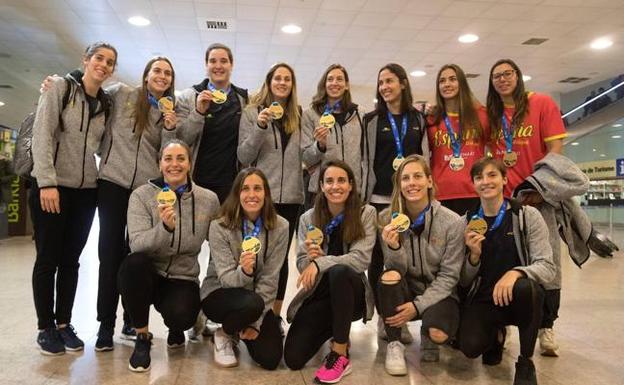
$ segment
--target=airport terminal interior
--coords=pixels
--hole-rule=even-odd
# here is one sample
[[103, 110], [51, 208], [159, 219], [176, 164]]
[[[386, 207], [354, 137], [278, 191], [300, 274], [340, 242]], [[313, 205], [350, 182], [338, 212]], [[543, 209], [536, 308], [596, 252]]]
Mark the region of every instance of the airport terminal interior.
[[[620, 247], [609, 258], [593, 253], [580, 269], [574, 264], [565, 245], [561, 243], [561, 305], [554, 329], [559, 346], [558, 357], [542, 356], [537, 346], [533, 357], [539, 385], [624, 385], [624, 352], [621, 347], [624, 331], [624, 74], [624, 0], [93, 0], [0, 0], [0, 287], [0, 384], [216, 384], [311, 384], [330, 344], [325, 345], [301, 370], [289, 370], [283, 362], [272, 372], [257, 365], [241, 342], [238, 368], [222, 368], [214, 364], [212, 343], [207, 335], [176, 350], [167, 348], [167, 328], [153, 306], [150, 312], [150, 330], [154, 335], [149, 373], [134, 373], [127, 368], [135, 343], [120, 338], [122, 309], [119, 305], [113, 352], [95, 352], [99, 322], [95, 319], [98, 284], [98, 237], [100, 223], [97, 212], [80, 259], [79, 281], [71, 323], [85, 344], [84, 350], [53, 357], [40, 354], [37, 343], [37, 318], [33, 301], [32, 275], [36, 254], [25, 179], [12, 175], [11, 162], [21, 121], [38, 106], [41, 83], [50, 74], [65, 74], [81, 66], [84, 48], [96, 41], [107, 41], [118, 50], [117, 68], [105, 85], [120, 82], [139, 86], [144, 65], [152, 56], [168, 56], [175, 69], [176, 95], [206, 78], [205, 51], [210, 44], [223, 43], [233, 52], [232, 83], [255, 93], [264, 81], [266, 72], [275, 62], [288, 62], [296, 72], [299, 103], [306, 110], [317, 90], [317, 83], [328, 65], [340, 62], [348, 71], [352, 100], [368, 112], [376, 107], [378, 70], [388, 62], [400, 63], [407, 71], [415, 105], [436, 104], [436, 75], [443, 64], [455, 63], [463, 68], [475, 97], [485, 106], [491, 67], [498, 59], [511, 58], [521, 67], [525, 89], [548, 95], [558, 104], [568, 135], [563, 139], [563, 152], [590, 179], [587, 192], [574, 198], [597, 230]], [[352, 372], [339, 383], [363, 385], [392, 384], [512, 384], [519, 348], [517, 327], [509, 326], [501, 364], [486, 366], [449, 345], [441, 346], [439, 363], [420, 362], [420, 321], [408, 323], [415, 342], [406, 345], [407, 376], [391, 376], [383, 369], [387, 342], [377, 337], [377, 313], [372, 320], [353, 322], [349, 339]], [[296, 236], [288, 255], [290, 270], [282, 315], [297, 292]], [[205, 276], [211, 251], [206, 241], [199, 255], [200, 280]]]

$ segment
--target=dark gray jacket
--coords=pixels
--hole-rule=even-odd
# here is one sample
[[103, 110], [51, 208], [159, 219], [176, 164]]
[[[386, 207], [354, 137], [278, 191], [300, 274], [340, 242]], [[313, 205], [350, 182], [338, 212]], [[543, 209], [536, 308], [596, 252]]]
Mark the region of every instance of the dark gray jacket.
[[[222, 217], [212, 223], [209, 233], [210, 257], [206, 276], [201, 287], [201, 296], [202, 300], [215, 290], [222, 288], [244, 288], [256, 292], [263, 300], [265, 305], [263, 315], [270, 310], [276, 297], [280, 270], [287, 252], [289, 223], [283, 218], [277, 215], [276, 227], [272, 230], [268, 231], [263, 227], [258, 237], [262, 244], [262, 248], [257, 257], [253, 276], [249, 276], [244, 272], [239, 264], [239, 259], [242, 252], [241, 245], [243, 239], [241, 229], [231, 230], [223, 226]], [[263, 319], [262, 315], [252, 326], [259, 331]]]
[[[431, 204], [431, 208], [425, 215], [424, 229], [420, 236], [414, 235], [410, 230], [400, 233], [400, 247], [396, 250], [391, 249], [382, 239], [380, 242], [384, 256], [384, 264], [387, 269], [393, 269], [398, 271], [406, 282], [411, 291], [417, 293], [413, 301], [420, 315], [429, 307], [450, 296], [458, 300], [456, 289], [464, 257], [465, 246], [463, 232], [464, 224], [458, 215], [434, 200]], [[387, 208], [380, 213], [380, 218], [389, 218], [391, 209]]]
[[153, 260], [157, 273], [168, 278], [188, 280], [199, 283], [198, 277], [200, 272], [198, 257], [202, 244], [208, 238], [208, 231], [211, 219], [215, 216], [220, 205], [217, 196], [211, 191], [198, 186], [192, 183], [190, 189], [185, 192], [177, 200], [175, 207], [177, 218], [176, 226], [173, 232], [169, 232], [164, 226], [160, 218], [156, 198], [157, 194], [164, 186], [162, 178], [153, 180], [134, 190], [131, 195], [129, 201], [127, 221], [130, 248], [132, 252], [139, 252], [148, 254]]

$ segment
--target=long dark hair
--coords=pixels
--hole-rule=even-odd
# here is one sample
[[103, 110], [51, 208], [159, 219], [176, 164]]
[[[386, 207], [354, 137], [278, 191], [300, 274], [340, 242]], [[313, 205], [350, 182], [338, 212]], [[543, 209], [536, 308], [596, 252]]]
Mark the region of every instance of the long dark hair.
[[277, 222], [277, 214], [272, 199], [268, 181], [265, 175], [260, 169], [253, 167], [249, 167], [240, 171], [237, 175], [235, 179], [231, 190], [219, 211], [218, 218], [223, 218], [222, 226], [232, 230], [240, 228], [244, 214], [240, 202], [240, 195], [245, 179], [251, 175], [257, 175], [263, 182], [265, 196], [262, 211], [260, 215], [262, 219], [263, 226], [268, 230], [272, 230], [275, 226]]
[[501, 130], [501, 121], [504, 111], [504, 104], [500, 96], [494, 87], [492, 76], [494, 69], [501, 64], [508, 64], [513, 68], [517, 77], [517, 84], [512, 94], [515, 106], [515, 111], [512, 118], [511, 127], [521, 124], [528, 111], [528, 97], [525, 88], [522, 73], [520, 69], [514, 61], [510, 59], [500, 59], [491, 67], [489, 75], [489, 82], [487, 98], [487, 113], [490, 126], [494, 138], [498, 138]]
[[[379, 83], [379, 77], [382, 71], [387, 70], [397, 76], [401, 85], [404, 86], [401, 91], [401, 113], [404, 113], [410, 110], [414, 110], [413, 103], [413, 98], [409, 81], [406, 71], [401, 65], [394, 63], [388, 63], [379, 70], [377, 80]], [[387, 105], [382, 96], [379, 90], [379, 84], [377, 83], [376, 97], [377, 101], [376, 106], [376, 112], [385, 114], [388, 110]]]
[[344, 214], [344, 219], [342, 223], [342, 241], [349, 244], [365, 236], [364, 226], [361, 220], [361, 210], [362, 204], [359, 197], [353, 171], [346, 163], [340, 160], [331, 160], [322, 164], [320, 171], [318, 191], [315, 200], [313, 215], [313, 221], [314, 225], [322, 229], [330, 222], [332, 218], [325, 195], [321, 190], [325, 173], [329, 167], [336, 167], [345, 171], [347, 175], [352, 188], [345, 203]]
[[482, 132], [481, 124], [477, 112], [477, 108], [481, 105], [474, 96], [470, 88], [464, 72], [457, 64], [445, 64], [439, 69], [436, 79], [436, 106], [433, 111], [434, 125], [439, 125], [446, 110], [446, 101], [441, 95], [439, 83], [442, 72], [448, 69], [452, 69], [455, 73], [458, 81], [459, 91], [457, 96], [458, 102], [459, 123], [462, 130], [466, 131], [470, 129], [475, 130], [478, 137], [480, 137]]
[[168, 89], [164, 92], [163, 97], [168, 96], [175, 100], [175, 72], [172, 64], [167, 57], [157, 56], [148, 61], [143, 72], [141, 85], [141, 89], [134, 106], [133, 116], [135, 120], [135, 135], [140, 136], [149, 123], [149, 114], [151, 106], [148, 99], [147, 76], [153, 64], [159, 61], [164, 61], [170, 65], [172, 74], [171, 83]]
[[326, 84], [329, 73], [335, 69], [339, 69], [343, 73], [347, 87], [340, 101], [341, 105], [341, 110], [344, 111], [348, 109], [352, 104], [352, 100], [349, 88], [349, 76], [345, 68], [340, 64], [331, 64], [325, 71], [319, 81], [317, 87], [317, 91], [312, 100], [311, 106], [317, 113], [322, 114], [324, 111], [328, 98], [326, 88]]

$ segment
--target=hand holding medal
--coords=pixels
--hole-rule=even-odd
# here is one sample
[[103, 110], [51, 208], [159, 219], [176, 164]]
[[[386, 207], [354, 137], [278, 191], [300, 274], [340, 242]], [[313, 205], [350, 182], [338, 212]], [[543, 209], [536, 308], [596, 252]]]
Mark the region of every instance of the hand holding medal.
[[391, 217], [391, 221], [390, 224], [395, 227], [397, 232], [403, 232], [410, 228], [410, 220], [408, 216], [402, 213], [397, 212], [393, 212]]
[[262, 227], [262, 218], [260, 217], [255, 221], [252, 232], [247, 232], [247, 227], [245, 218], [243, 221], [243, 240], [241, 246], [242, 252], [249, 252], [255, 255], [259, 253], [261, 249], [262, 245], [258, 237]]
[[276, 102], [273, 102], [268, 108], [270, 113], [273, 120], [277, 120], [281, 119], [284, 114], [284, 110], [280, 103]]
[[158, 203], [159, 216], [166, 227], [169, 231], [174, 231], [176, 224], [176, 215], [174, 207], [176, 200], [176, 195], [174, 191], [172, 191], [166, 186], [157, 194], [156, 199]]
[[227, 100], [227, 93], [225, 90], [216, 88], [215, 85], [210, 82], [208, 84], [208, 89], [210, 90], [211, 94], [211, 101], [215, 103], [216, 104], [222, 104], [226, 102]]

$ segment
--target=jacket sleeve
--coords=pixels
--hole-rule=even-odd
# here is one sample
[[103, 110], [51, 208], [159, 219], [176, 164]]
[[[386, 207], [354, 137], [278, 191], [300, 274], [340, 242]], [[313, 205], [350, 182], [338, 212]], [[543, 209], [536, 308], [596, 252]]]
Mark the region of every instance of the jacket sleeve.
[[270, 255], [267, 255], [262, 269], [257, 277], [255, 287], [255, 292], [264, 300], [264, 310], [261, 317], [257, 320], [251, 326], [259, 331], [263, 320], [264, 314], [270, 310], [276, 297], [280, 271], [286, 255], [288, 244], [288, 225], [280, 228], [276, 233], [276, 239]]
[[548, 284], [555, 276], [555, 266], [553, 262], [552, 249], [549, 242], [549, 232], [545, 222], [538, 210], [530, 206], [523, 206], [524, 215], [526, 216], [526, 229], [527, 241], [530, 255], [525, 257], [528, 259], [528, 265], [514, 268], [516, 270], [523, 272], [529, 278], [542, 285]]
[[460, 271], [462, 267], [464, 246], [463, 227], [460, 219], [456, 219], [448, 229], [446, 233], [446, 247], [441, 259], [438, 271], [433, 281], [427, 288], [423, 294], [415, 298], [414, 303], [420, 315], [422, 315], [426, 309], [451, 295], [458, 282]]
[[321, 273], [338, 264], [349, 266], [358, 273], [362, 273], [367, 270], [370, 263], [372, 252], [376, 238], [376, 210], [371, 206], [365, 206], [361, 217], [365, 232], [365, 236], [352, 244], [347, 254], [339, 255], [327, 255], [316, 258], [315, 261]]
[[310, 224], [309, 219], [309, 211], [300, 216], [299, 223], [298, 231], [296, 232], [297, 236], [297, 248], [296, 265], [299, 272], [300, 273], [304, 271], [310, 263], [310, 261], [307, 254], [307, 250], [305, 244], [307, 229], [308, 225]]
[[142, 190], [137, 189], [131, 195], [129, 200], [127, 216], [127, 223], [130, 248], [132, 252], [141, 252], [149, 254], [153, 254], [162, 250], [170, 247], [171, 241], [174, 234], [166, 230], [162, 222], [159, 217], [155, 218], [152, 217], [152, 211], [150, 207], [151, 200], [141, 196], [140, 191]]
[[32, 130], [32, 154], [34, 164], [32, 174], [40, 188], [57, 186], [57, 176], [54, 164], [55, 133], [58, 127], [62, 98], [67, 86], [65, 79], [60, 77], [54, 77], [50, 89], [46, 92], [42, 93], [39, 99], [37, 110]]
[[461, 231], [462, 237], [462, 260], [463, 262], [461, 268], [459, 280], [459, 285], [464, 288], [470, 286], [476, 277], [479, 271], [480, 266], [480, 262], [476, 265], [472, 265], [469, 260], [470, 252], [465, 243], [463, 236], [467, 223], [466, 215], [464, 214], [460, 219], [461, 226], [460, 226], [458, 231]]
[[380, 244], [382, 251], [384, 259], [384, 264], [388, 269], [397, 270], [403, 277], [407, 272], [408, 249], [405, 245], [405, 241], [403, 238], [402, 234], [399, 234], [399, 248], [395, 250], [391, 249], [383, 240], [381, 234], [382, 229], [380, 229], [378, 233], [378, 240]]
[[268, 128], [262, 128], [258, 126], [257, 121], [258, 112], [257, 111], [257, 106], [252, 105], [248, 105], [244, 110], [241, 117], [239, 125], [239, 139], [237, 151], [237, 155], [239, 160], [244, 166], [248, 166], [257, 160], [258, 155], [262, 146], [263, 139], [267, 132]]
[[317, 123], [314, 119], [314, 111], [310, 108], [302, 115], [301, 130], [301, 137], [302, 159], [304, 164], [308, 167], [314, 166], [323, 160], [324, 152], [319, 149], [318, 143], [314, 138], [314, 131]]
[[221, 287], [226, 288], [234, 288], [243, 287], [253, 281], [253, 276], [246, 275], [238, 262], [240, 255], [233, 255], [229, 243], [231, 236], [231, 231], [227, 229], [217, 222], [211, 224], [209, 231], [209, 240], [211, 257], [214, 261], [215, 269]]
[[[199, 145], [200, 134], [202, 133], [205, 119], [204, 115], [200, 114], [195, 107], [195, 103], [197, 94], [193, 88], [190, 88], [183, 91], [176, 103], [176, 114], [178, 122], [175, 131], [175, 137], [183, 141], [193, 148]], [[171, 138], [171, 132], [165, 133], [165, 129], [163, 129], [163, 134], [162, 143], [166, 143], [166, 138]]]

